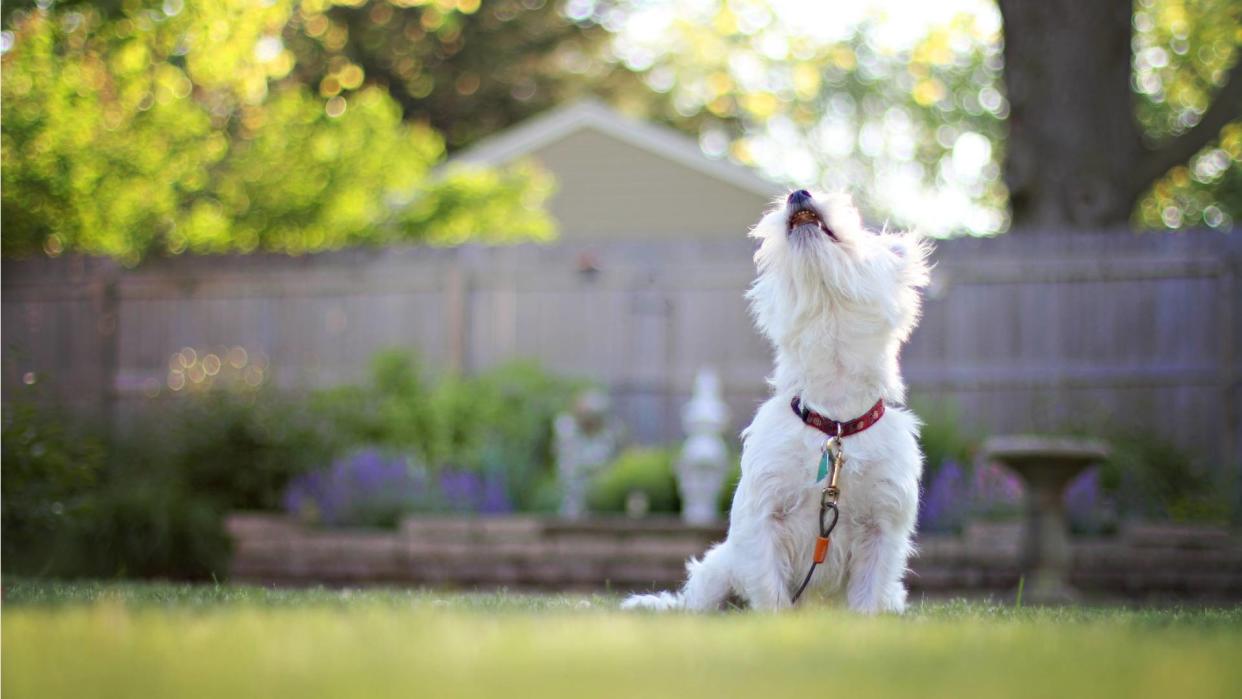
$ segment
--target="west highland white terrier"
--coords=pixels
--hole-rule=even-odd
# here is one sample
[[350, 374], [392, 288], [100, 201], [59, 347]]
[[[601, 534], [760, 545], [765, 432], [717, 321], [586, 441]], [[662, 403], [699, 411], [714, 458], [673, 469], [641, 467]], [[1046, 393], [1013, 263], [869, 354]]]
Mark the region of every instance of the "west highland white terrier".
[[906, 394], [898, 363], [899, 349], [918, 322], [921, 289], [928, 284], [930, 246], [916, 236], [868, 232], [848, 197], [797, 190], [767, 213], [750, 233], [760, 244], [754, 258], [759, 275], [747, 295], [757, 327], [772, 342], [776, 354], [773, 393], [743, 432], [742, 474], [733, 499], [727, 539], [687, 564], [688, 578], [681, 591], [630, 596], [622, 608], [716, 610], [733, 594], [758, 610], [778, 610], [791, 607], [815, 557], [828, 481], [824, 468], [837, 449], [824, 449], [830, 437], [837, 437], [843, 459], [837, 483], [839, 521], [830, 537], [825, 559], [810, 575], [806, 593], [823, 598], [844, 596], [850, 608], [862, 613], [903, 612], [907, 594], [902, 581], [912, 548], [922, 466], [917, 417], [900, 405]]

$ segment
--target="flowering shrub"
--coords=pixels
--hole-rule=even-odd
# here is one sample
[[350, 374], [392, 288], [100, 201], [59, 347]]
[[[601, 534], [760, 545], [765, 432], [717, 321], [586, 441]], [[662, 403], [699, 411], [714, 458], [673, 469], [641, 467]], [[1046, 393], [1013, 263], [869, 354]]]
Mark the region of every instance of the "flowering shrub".
[[1024, 489], [1020, 478], [1004, 467], [991, 463], [977, 465], [968, 472], [957, 461], [949, 459], [943, 462], [925, 487], [921, 498], [918, 519], [918, 531], [935, 532], [958, 532], [970, 518], [996, 519], [1016, 515], [1021, 508]]
[[941, 532], [954, 532], [961, 529], [967, 514], [968, 494], [966, 488], [966, 479], [962, 468], [956, 461], [950, 460], [943, 463], [932, 478], [921, 499], [918, 520], [918, 531]]
[[422, 512], [503, 513], [511, 510], [503, 478], [464, 471], [446, 470], [434, 475], [405, 456], [386, 454], [376, 449], [365, 449], [338, 460], [328, 469], [306, 473], [293, 480], [285, 491], [284, 508], [305, 521], [327, 525], [393, 527], [407, 514]]
[[498, 474], [483, 475], [476, 472], [447, 470], [440, 474], [438, 481], [439, 491], [438, 505], [428, 508], [435, 510], [484, 514], [503, 514], [513, 509], [508, 496], [505, 479]]
[[975, 517], [990, 519], [1007, 518], [1020, 512], [1025, 488], [1020, 478], [1010, 470], [996, 463], [982, 463], [975, 466], [971, 479], [970, 498], [970, 510]]
[[552, 422], [556, 414], [566, 408], [582, 383], [552, 376], [534, 364], [517, 362], [498, 366], [471, 377], [448, 375], [433, 380], [415, 355], [401, 351], [386, 351], [375, 355], [370, 380], [363, 385], [321, 391], [311, 397], [319, 414], [329, 416], [338, 443], [349, 446], [377, 446], [411, 455], [433, 472], [465, 471], [492, 475], [481, 479], [482, 487], [463, 477], [443, 485], [446, 492], [469, 488], [506, 488], [505, 500], [525, 510], [535, 506], [537, 488], [552, 472]]
[[1099, 534], [1107, 532], [1116, 527], [1116, 501], [1114, 496], [1104, 491], [1101, 481], [1102, 476], [1100, 467], [1093, 467], [1080, 475], [1067, 487], [1064, 502], [1071, 529], [1077, 534]]
[[[995, 464], [982, 465], [968, 475], [957, 462], [950, 460], [943, 463], [930, 479], [922, 494], [918, 519], [918, 530], [925, 532], [958, 532], [971, 517], [991, 519], [1017, 515], [1023, 504], [1024, 486], [1020, 478], [1003, 467]], [[1097, 467], [1085, 471], [1067, 487], [1063, 501], [1072, 530], [1079, 534], [1098, 534], [1107, 532], [1116, 526], [1117, 510], [1115, 497], [1105, 490], [1101, 482], [1101, 469]]]

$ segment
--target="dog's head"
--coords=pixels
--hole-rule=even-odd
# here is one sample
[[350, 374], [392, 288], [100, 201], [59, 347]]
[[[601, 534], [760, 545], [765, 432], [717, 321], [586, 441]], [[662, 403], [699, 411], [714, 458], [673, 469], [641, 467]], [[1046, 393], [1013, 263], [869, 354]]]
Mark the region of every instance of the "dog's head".
[[[759, 276], [747, 295], [760, 330], [777, 346], [778, 355], [805, 354], [827, 343], [839, 354], [871, 353], [895, 356], [897, 346], [906, 339], [917, 321], [920, 304], [919, 288], [929, 283], [928, 244], [913, 234], [872, 233], [863, 227], [859, 214], [846, 195], [814, 193], [799, 189], [776, 203], [750, 232], [761, 243], [754, 257]], [[851, 357], [837, 357], [849, 364]]]

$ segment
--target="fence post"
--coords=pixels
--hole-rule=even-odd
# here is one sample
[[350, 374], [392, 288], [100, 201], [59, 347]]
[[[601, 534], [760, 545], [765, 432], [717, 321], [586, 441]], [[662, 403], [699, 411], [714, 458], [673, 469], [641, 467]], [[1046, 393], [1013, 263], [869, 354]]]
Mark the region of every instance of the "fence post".
[[108, 430], [114, 432], [120, 428], [116, 407], [118, 402], [117, 382], [119, 370], [120, 318], [120, 283], [121, 271], [116, 264], [110, 263], [103, 269], [94, 291], [94, 303], [97, 313], [96, 332], [100, 349], [99, 366], [99, 398], [104, 420]]
[[1219, 277], [1219, 291], [1217, 296], [1220, 300], [1217, 338], [1220, 344], [1218, 365], [1220, 393], [1220, 418], [1222, 422], [1220, 458], [1227, 463], [1221, 464], [1222, 475], [1232, 470], [1233, 503], [1232, 512], [1234, 523], [1242, 522], [1242, 449], [1237, 432], [1242, 421], [1238, 411], [1242, 398], [1239, 394], [1242, 389], [1242, 379], [1238, 372], [1238, 353], [1242, 348], [1237, 347], [1237, 338], [1240, 333], [1238, 314], [1240, 310], [1237, 297], [1242, 291], [1238, 283], [1238, 272], [1242, 257], [1232, 253], [1226, 255]]
[[465, 254], [466, 246], [460, 246], [452, 250], [453, 259], [449, 266], [445, 281], [444, 302], [447, 321], [448, 356], [447, 367], [450, 372], [461, 374], [469, 370], [469, 352], [471, 312], [469, 307], [471, 303], [471, 276]]

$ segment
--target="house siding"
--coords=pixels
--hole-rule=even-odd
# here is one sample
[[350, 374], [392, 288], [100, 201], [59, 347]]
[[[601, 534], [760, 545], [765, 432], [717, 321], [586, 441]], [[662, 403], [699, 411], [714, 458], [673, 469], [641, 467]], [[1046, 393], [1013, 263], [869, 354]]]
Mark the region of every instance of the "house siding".
[[555, 176], [558, 188], [548, 205], [564, 241], [604, 240], [649, 240], [666, 238], [716, 239], [742, 238], [770, 201], [765, 197], [667, 159], [588, 127], [570, 133], [528, 155]]

